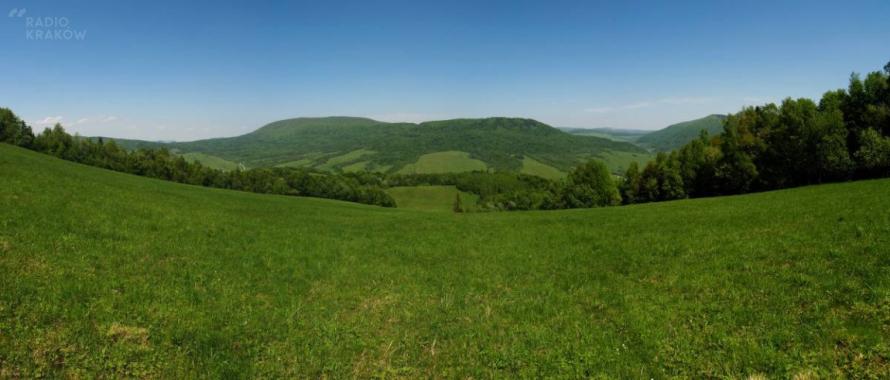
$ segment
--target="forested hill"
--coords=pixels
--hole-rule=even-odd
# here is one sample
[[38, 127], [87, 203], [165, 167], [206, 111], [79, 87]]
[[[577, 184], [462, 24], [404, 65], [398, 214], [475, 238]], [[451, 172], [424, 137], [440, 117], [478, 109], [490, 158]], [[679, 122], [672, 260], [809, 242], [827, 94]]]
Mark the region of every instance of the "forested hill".
[[326, 117], [322, 118], [300, 118], [277, 121], [242, 136], [176, 143], [151, 143], [129, 140], [117, 140], [127, 148], [164, 146], [181, 153], [200, 154], [197, 159], [212, 157], [243, 164], [248, 167], [297, 166], [328, 170], [418, 173], [453, 172], [492, 169], [509, 171], [558, 173], [565, 172], [588, 158], [601, 158], [615, 172], [621, 171], [630, 160], [646, 160], [646, 150], [629, 143], [612, 141], [604, 138], [573, 136], [536, 120], [517, 118], [457, 119], [419, 123], [390, 123], [355, 117]]
[[709, 135], [717, 135], [722, 132], [726, 115], [713, 114], [705, 117], [693, 120], [677, 123], [661, 129], [653, 131], [630, 129], [600, 128], [587, 129], [581, 128], [560, 128], [565, 132], [575, 135], [601, 137], [616, 141], [632, 142], [641, 147], [657, 152], [667, 152], [677, 149], [699, 137], [702, 131], [707, 131]]
[[640, 145], [649, 148], [655, 151], [665, 152], [680, 148], [695, 139], [699, 137], [702, 131], [707, 131], [709, 135], [718, 135], [723, 129], [723, 125], [727, 115], [720, 115], [714, 114], [699, 119], [678, 123], [645, 135], [635, 141]]

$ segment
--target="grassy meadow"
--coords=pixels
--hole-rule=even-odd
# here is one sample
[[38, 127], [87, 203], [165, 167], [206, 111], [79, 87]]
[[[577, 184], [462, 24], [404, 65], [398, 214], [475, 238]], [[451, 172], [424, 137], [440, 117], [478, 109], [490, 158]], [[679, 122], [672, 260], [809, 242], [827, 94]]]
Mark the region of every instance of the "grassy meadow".
[[476, 194], [459, 191], [455, 186], [405, 186], [387, 189], [387, 193], [395, 199], [398, 208], [417, 210], [438, 211], [453, 212], [454, 208], [454, 203], [459, 192], [464, 210], [468, 211], [473, 210], [479, 197]]
[[183, 185], [95, 169], [0, 143], [0, 378], [66, 377], [229, 378], [284, 377], [601, 378], [742, 378], [762, 374], [772, 378], [890, 378], [890, 180], [862, 181], [748, 195], [585, 210], [460, 214], [382, 208], [327, 200], [255, 194]]
[[471, 158], [469, 153], [458, 151], [446, 151], [442, 152], [431, 153], [422, 155], [415, 163], [406, 165], [397, 173], [407, 174], [446, 173], [451, 173], [477, 171], [484, 171], [488, 168], [485, 162]]
[[229, 171], [239, 169], [239, 164], [214, 156], [202, 153], [185, 153], [181, 155], [189, 162], [199, 162], [203, 165], [213, 169]]
[[542, 163], [530, 157], [523, 157], [522, 164], [521, 173], [526, 174], [539, 176], [543, 178], [554, 180], [558, 180], [566, 177], [567, 174], [551, 166]]

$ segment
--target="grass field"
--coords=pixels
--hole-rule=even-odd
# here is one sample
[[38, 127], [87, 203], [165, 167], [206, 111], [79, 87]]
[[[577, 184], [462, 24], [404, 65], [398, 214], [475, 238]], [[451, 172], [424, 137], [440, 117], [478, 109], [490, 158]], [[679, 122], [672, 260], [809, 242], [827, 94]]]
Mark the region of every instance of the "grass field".
[[641, 168], [645, 167], [646, 163], [654, 159], [656, 155], [645, 153], [635, 153], [611, 151], [607, 151], [596, 156], [597, 159], [602, 160], [613, 173], [624, 175], [627, 169], [632, 162], [637, 162]]
[[329, 170], [340, 165], [353, 162], [358, 160], [367, 155], [372, 155], [376, 152], [365, 149], [359, 149], [337, 156], [333, 157], [329, 159], [322, 165], [318, 167], [320, 169]]
[[466, 211], [470, 211], [474, 209], [478, 199], [477, 195], [471, 193], [461, 192], [453, 186], [413, 186], [411, 187], [396, 187], [386, 190], [396, 202], [398, 208], [432, 211], [440, 211], [453, 212], [453, 208], [457, 193], [461, 193], [461, 201], [463, 206]]
[[566, 177], [566, 173], [550, 166], [537, 161], [530, 157], [523, 157], [522, 164], [521, 173], [539, 176], [544, 178], [556, 180]]
[[367, 377], [517, 378], [522, 377], [701, 378], [741, 378], [760, 373], [776, 379], [808, 374], [813, 378], [890, 378], [890, 180], [827, 185], [751, 195], [588, 210], [460, 214], [378, 208], [326, 200], [253, 194], [180, 185], [86, 167], [0, 144], [0, 378], [65, 377], [245, 377], [326, 378]]
[[466, 172], [480, 170], [486, 170], [487, 166], [484, 162], [471, 158], [469, 154], [465, 152], [455, 151], [440, 152], [425, 154], [420, 157], [416, 163], [406, 165], [398, 172], [404, 174], [442, 173], [457, 172]]
[[203, 165], [213, 169], [223, 170], [227, 171], [239, 169], [239, 164], [234, 162], [230, 161], [214, 156], [202, 153], [192, 152], [194, 153], [185, 153], [181, 155], [189, 162], [199, 162]]
[[361, 161], [359, 162], [353, 163], [345, 166], [341, 169], [345, 172], [357, 172], [366, 171], [369, 163], [369, 161]]
[[317, 162], [325, 154], [316, 152], [304, 155], [304, 158], [297, 160], [290, 161], [279, 164], [274, 166], [281, 167], [313, 167]]

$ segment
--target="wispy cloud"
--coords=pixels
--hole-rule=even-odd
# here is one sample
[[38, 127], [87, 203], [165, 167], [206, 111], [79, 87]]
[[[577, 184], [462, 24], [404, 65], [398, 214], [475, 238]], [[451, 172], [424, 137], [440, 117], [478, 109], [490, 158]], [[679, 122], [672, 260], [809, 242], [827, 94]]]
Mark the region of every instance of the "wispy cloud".
[[60, 123], [67, 127], [86, 125], [107, 124], [119, 120], [118, 116], [110, 115], [101, 115], [94, 117], [83, 117], [68, 123], [64, 122], [65, 118], [62, 116], [48, 116], [41, 119], [35, 120], [30, 123], [34, 126], [41, 127], [49, 127], [54, 125]]
[[57, 123], [61, 123], [64, 117], [60, 116], [48, 116], [41, 119], [32, 121], [31, 124], [37, 126], [43, 127], [48, 126], [52, 126]]
[[593, 113], [607, 113], [613, 111], [614, 109], [613, 107], [609, 107], [605, 106], [607, 107], [593, 107], [584, 109], [584, 112]]
[[101, 115], [96, 117], [88, 118], [83, 118], [78, 120], [76, 124], [104, 124], [113, 122], [118, 120], [118, 117], [113, 115]]
[[702, 104], [706, 104], [715, 101], [715, 99], [710, 97], [669, 97], [656, 100], [642, 101], [620, 105], [610, 106], [604, 106], [590, 107], [583, 110], [584, 112], [591, 113], [606, 113], [627, 110], [636, 110], [661, 105], [679, 105]]

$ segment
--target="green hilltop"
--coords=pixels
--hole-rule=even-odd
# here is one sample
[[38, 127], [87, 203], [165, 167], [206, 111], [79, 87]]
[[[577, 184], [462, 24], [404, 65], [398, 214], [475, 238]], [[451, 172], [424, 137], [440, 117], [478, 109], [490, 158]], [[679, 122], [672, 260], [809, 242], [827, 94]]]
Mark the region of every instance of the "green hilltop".
[[297, 166], [328, 170], [359, 171], [363, 170], [394, 173], [484, 170], [498, 170], [520, 172], [564, 173], [589, 158], [600, 158], [615, 172], [624, 171], [629, 157], [644, 162], [648, 157], [646, 150], [626, 142], [618, 142], [603, 138], [574, 136], [532, 119], [512, 118], [459, 119], [418, 123], [390, 123], [355, 117], [291, 118], [274, 122], [242, 136], [175, 143], [156, 143], [128, 140], [116, 140], [127, 148], [164, 146], [181, 153], [201, 153], [204, 158], [240, 163], [248, 167]]
[[[886, 378], [890, 375], [887, 324], [890, 319], [890, 213], [874, 211], [890, 209], [890, 180], [860, 181], [746, 195], [595, 209], [541, 212], [460, 214], [383, 208], [329, 200], [266, 195], [177, 184], [80, 165], [0, 143], [0, 377], [25, 378], [282, 378], [297, 377], [326, 378], [549, 378], [598, 376], [605, 378], [744, 378], [764, 373], [777, 378]], [[399, 202], [423, 201], [427, 196], [404, 192]], [[454, 188], [432, 188], [445, 199], [457, 196]]]

